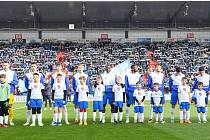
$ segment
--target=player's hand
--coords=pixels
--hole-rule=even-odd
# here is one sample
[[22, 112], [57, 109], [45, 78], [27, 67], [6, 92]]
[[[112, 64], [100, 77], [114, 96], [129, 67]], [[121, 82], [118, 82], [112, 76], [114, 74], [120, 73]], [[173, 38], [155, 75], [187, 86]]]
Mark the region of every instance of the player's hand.
[[27, 105], [30, 105], [30, 101], [29, 102], [28, 100]]
[[164, 104], [160, 104], [159, 107], [162, 107], [163, 105]]
[[66, 101], [64, 99], [62, 103], [65, 104], [66, 104]]
[[53, 99], [52, 101], [53, 105], [55, 102]]
[[9, 102], [5, 102], [5, 104], [4, 104], [7, 109], [9, 106]]

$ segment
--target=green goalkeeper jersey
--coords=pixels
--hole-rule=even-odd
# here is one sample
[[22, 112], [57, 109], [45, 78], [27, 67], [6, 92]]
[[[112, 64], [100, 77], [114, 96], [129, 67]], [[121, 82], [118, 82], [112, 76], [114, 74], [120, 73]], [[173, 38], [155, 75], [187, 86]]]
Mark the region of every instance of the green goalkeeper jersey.
[[10, 95], [10, 85], [7, 83], [3, 83], [5, 84], [0, 84], [0, 101], [5, 101], [9, 99]]

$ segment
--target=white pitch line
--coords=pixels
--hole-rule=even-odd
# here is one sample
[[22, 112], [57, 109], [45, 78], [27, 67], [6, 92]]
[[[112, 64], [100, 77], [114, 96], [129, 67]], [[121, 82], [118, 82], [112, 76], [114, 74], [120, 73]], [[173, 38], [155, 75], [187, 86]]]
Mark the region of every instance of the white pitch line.
[[12, 110], [17, 110], [22, 109], [27, 107], [25, 106], [24, 107], [16, 108]]

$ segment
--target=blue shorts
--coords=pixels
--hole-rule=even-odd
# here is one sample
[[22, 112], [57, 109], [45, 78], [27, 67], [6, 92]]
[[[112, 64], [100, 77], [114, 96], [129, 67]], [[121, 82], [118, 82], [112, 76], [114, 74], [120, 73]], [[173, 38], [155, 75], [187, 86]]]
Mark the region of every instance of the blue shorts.
[[64, 107], [63, 100], [64, 99], [54, 99], [54, 109], [56, 107], [63, 108]]
[[163, 111], [163, 107], [161, 106], [159, 107], [153, 107], [153, 112], [158, 113], [162, 113]]
[[73, 103], [76, 105], [78, 105], [78, 98], [76, 93], [74, 93], [74, 98]]
[[82, 102], [78, 102], [78, 105], [79, 109], [87, 109], [88, 107], [88, 101], [80, 101]]
[[108, 100], [109, 102], [110, 105], [113, 104], [114, 96], [113, 98], [113, 93], [111, 92], [105, 92], [105, 94], [103, 96], [103, 104], [107, 104]]
[[129, 105], [133, 104], [134, 103], [134, 99], [133, 95], [134, 91], [128, 91], [126, 95], [127, 103]]
[[134, 109], [134, 113], [143, 113], [144, 111], [144, 106], [135, 106]]
[[42, 99], [30, 99], [30, 107], [33, 108], [37, 107], [42, 108]]
[[103, 101], [93, 101], [93, 110], [103, 110]]
[[176, 91], [172, 90], [171, 97], [171, 103], [172, 105], [176, 105], [178, 101], [178, 91]]
[[200, 113], [200, 112], [205, 113], [206, 112], [206, 108], [204, 107], [197, 107], [197, 112]]
[[116, 107], [123, 108], [123, 101], [116, 101], [115, 104]]
[[183, 109], [189, 110], [190, 108], [190, 103], [188, 102], [181, 102], [180, 107], [180, 109], [185, 110]]

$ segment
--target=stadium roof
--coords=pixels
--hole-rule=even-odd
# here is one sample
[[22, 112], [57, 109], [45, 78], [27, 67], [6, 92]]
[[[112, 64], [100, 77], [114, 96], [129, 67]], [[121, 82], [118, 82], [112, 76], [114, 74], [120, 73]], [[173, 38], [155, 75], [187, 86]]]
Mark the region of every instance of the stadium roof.
[[46, 2], [44, 1], [40, 2], [36, 1], [32, 2], [10, 1], [0, 2], [0, 28], [64, 28], [68, 28], [71, 23], [75, 24], [75, 28], [130, 28], [134, 27], [141, 28], [160, 28], [164, 27], [169, 28], [185, 27], [189, 28], [198, 27], [210, 27], [210, 2], [206, 1], [204, 2], [194, 1], [190, 2], [178, 1], [173, 1], [169, 2], [165, 1], [157, 2], [159, 1], [143, 1], [133, 2], [135, 1], [119, 2], [71, 2], [62, 1]]

